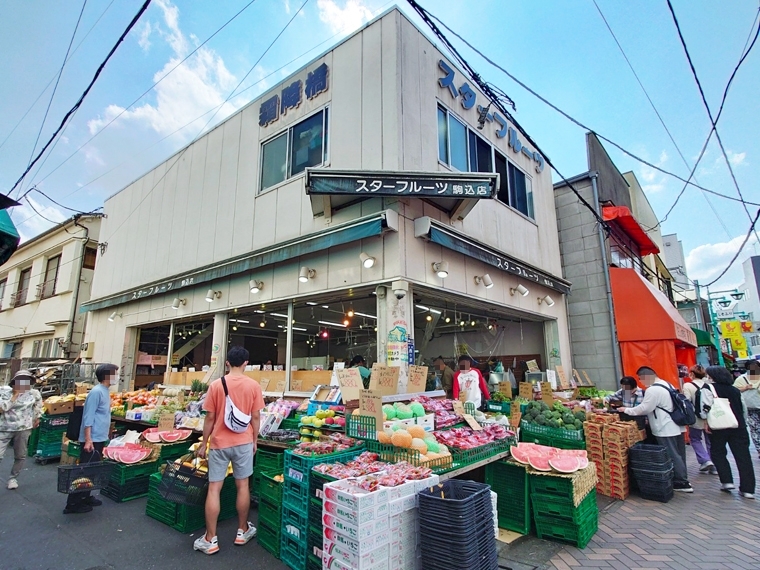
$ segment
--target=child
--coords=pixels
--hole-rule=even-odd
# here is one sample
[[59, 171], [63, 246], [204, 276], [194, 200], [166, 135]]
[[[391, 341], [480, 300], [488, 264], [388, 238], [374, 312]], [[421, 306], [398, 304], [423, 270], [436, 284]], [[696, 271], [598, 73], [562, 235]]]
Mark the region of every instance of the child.
[[454, 374], [453, 385], [453, 398], [458, 400], [460, 392], [466, 393], [466, 401], [470, 401], [474, 403], [476, 409], [479, 409], [485, 400], [489, 400], [490, 396], [486, 381], [479, 370], [471, 367], [473, 360], [469, 355], [461, 355], [458, 360], [459, 370]]

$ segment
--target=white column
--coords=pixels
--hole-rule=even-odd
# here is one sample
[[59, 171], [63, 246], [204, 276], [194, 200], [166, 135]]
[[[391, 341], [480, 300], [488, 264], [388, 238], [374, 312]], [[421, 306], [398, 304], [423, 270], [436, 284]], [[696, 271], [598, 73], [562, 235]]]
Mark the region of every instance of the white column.
[[407, 289], [402, 299], [397, 295], [393, 287], [379, 287], [377, 297], [377, 317], [378, 329], [377, 333], [378, 345], [378, 362], [391, 366], [397, 366], [400, 370], [399, 374], [398, 393], [406, 393], [408, 366], [408, 340], [413, 334], [414, 327], [413, 316], [413, 293], [411, 284], [405, 282]]
[[224, 375], [228, 344], [229, 322], [229, 317], [228, 313], [216, 313], [214, 316], [214, 325], [212, 341], [212, 352], [210, 366], [208, 373], [204, 376], [204, 382], [209, 382]]

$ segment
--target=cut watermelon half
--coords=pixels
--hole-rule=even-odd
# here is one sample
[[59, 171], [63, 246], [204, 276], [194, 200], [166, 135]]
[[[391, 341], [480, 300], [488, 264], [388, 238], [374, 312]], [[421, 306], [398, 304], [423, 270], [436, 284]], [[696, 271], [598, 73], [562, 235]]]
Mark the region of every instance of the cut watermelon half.
[[143, 438], [147, 441], [151, 443], [160, 443], [162, 440], [159, 432], [153, 432], [149, 433], [143, 433]]
[[530, 453], [528, 449], [518, 445], [511, 448], [511, 455], [513, 459], [522, 464], [529, 464], [529, 457]]
[[530, 466], [534, 469], [538, 471], [542, 471], [546, 472], [551, 471], [551, 467], [549, 462], [549, 458], [536, 454], [530, 454], [528, 458]]
[[561, 473], [567, 473], [565, 474], [573, 473], [579, 469], [579, 463], [578, 458], [571, 456], [556, 456], [549, 459], [548, 464], [555, 470]]
[[119, 454], [119, 462], [126, 464], [134, 464], [138, 463], [146, 458], [145, 452], [139, 450], [133, 449], [123, 449]]
[[159, 432], [160, 437], [163, 442], [168, 443], [173, 443], [185, 438], [182, 437], [183, 434], [178, 431], [167, 431], [163, 432]]
[[589, 466], [589, 461], [587, 457], [577, 457], [579, 465], [579, 470], [585, 469]]
[[[104, 456], [111, 460], [116, 461], [120, 461], [120, 455], [124, 448], [118, 447], [110, 447], [108, 448], [104, 448]], [[105, 449], [108, 449], [107, 456], [105, 450]]]
[[181, 435], [180, 440], [184, 441], [185, 440], [192, 434], [192, 430], [186, 429], [176, 429], [178, 430], [174, 430]]

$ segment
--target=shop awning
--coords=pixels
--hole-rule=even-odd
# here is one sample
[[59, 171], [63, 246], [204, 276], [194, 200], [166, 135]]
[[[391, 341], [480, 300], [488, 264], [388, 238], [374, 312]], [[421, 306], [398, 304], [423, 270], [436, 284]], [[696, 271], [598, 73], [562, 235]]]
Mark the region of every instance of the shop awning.
[[7, 210], [3, 209], [0, 212], [0, 265], [6, 263], [17, 249], [20, 241], [20, 237], [13, 223]]
[[710, 346], [714, 348], [717, 346], [712, 336], [709, 332], [697, 328], [691, 327], [696, 336], [697, 344], [699, 346]]
[[531, 281], [564, 294], [569, 294], [571, 283], [525, 263], [510, 256], [469, 238], [453, 229], [426, 216], [415, 219], [415, 237], [422, 238], [490, 265], [526, 280]]
[[652, 241], [645, 231], [634, 218], [630, 210], [624, 206], [603, 206], [603, 219], [606, 221], [615, 221], [620, 227], [639, 247], [642, 256], [646, 255], [659, 253], [660, 251], [656, 244]]
[[387, 230], [398, 231], [398, 213], [392, 210], [385, 210], [347, 223], [307, 235], [234, 258], [224, 262], [206, 266], [193, 271], [174, 276], [162, 281], [148, 284], [135, 289], [82, 304], [81, 312], [93, 311], [159, 295], [212, 282], [219, 279], [246, 273], [254, 269], [281, 262], [296, 259], [301, 256], [326, 250], [333, 247], [380, 235]]
[[672, 340], [693, 347], [697, 347], [697, 337], [677, 310], [663, 294], [634, 269], [610, 268], [610, 275], [618, 338], [619, 342], [634, 341]]

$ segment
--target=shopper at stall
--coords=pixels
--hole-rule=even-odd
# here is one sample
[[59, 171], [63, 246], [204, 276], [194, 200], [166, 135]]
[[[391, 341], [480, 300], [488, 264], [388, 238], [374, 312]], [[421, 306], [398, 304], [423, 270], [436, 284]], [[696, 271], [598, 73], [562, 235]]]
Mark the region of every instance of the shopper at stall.
[[476, 409], [479, 409], [485, 401], [489, 400], [490, 396], [487, 384], [479, 369], [472, 368], [473, 359], [468, 355], [461, 355], [458, 360], [459, 370], [454, 374], [453, 381], [453, 395], [454, 399], [458, 399], [461, 392], [466, 393], [466, 401], [470, 401], [474, 403]]
[[366, 366], [366, 362], [363, 356], [357, 355], [352, 358], [349, 365], [349, 368], [358, 368], [365, 389], [369, 389], [369, 384], [371, 372]]
[[7, 484], [7, 489], [12, 490], [19, 488], [17, 479], [24, 465], [27, 454], [28, 440], [32, 430], [39, 425], [39, 421], [42, 411], [42, 399], [39, 391], [31, 388], [35, 378], [28, 370], [21, 370], [15, 374], [8, 386], [0, 388], [0, 463], [2, 461], [7, 449], [12, 446], [14, 454], [14, 461]]
[[454, 372], [445, 362], [442, 355], [435, 359], [433, 363], [441, 373], [441, 383], [443, 388], [446, 392], [448, 398], [452, 398], [453, 394]]
[[657, 377], [656, 373], [651, 367], [640, 367], [637, 372], [641, 384], [647, 387], [642, 403], [634, 407], [625, 407], [620, 411], [631, 416], [641, 416], [646, 415], [653, 434], [661, 446], [665, 447], [674, 464], [674, 490], [679, 492], [692, 493], [693, 489], [688, 480], [688, 475], [686, 465], [684, 433], [685, 429], [674, 422], [670, 415], [674, 408], [670, 392], [673, 389], [669, 383]]
[[721, 490], [730, 493], [734, 488], [732, 470], [727, 458], [726, 444], [730, 447], [738, 469], [740, 481], [739, 487], [741, 496], [748, 499], [754, 499], [756, 479], [749, 449], [750, 440], [744, 415], [744, 408], [740, 391], [733, 386], [734, 380], [728, 370], [719, 366], [712, 366], [707, 368], [707, 374], [713, 381], [712, 387], [717, 397], [729, 399], [731, 410], [737, 421], [738, 427], [729, 429], [710, 429], [711, 449], [711, 457], [717, 469], [721, 484]]
[[[241, 346], [231, 346], [227, 356], [228, 374], [210, 384], [204, 406], [206, 413], [203, 435], [197, 451], [198, 458], [208, 457], [208, 474], [209, 486], [205, 507], [206, 533], [194, 541], [194, 549], [209, 555], [218, 552], [217, 524], [220, 511], [220, 495], [229, 464], [232, 463], [237, 492], [236, 504], [238, 516], [238, 529], [234, 544], [243, 545], [256, 535], [256, 528], [248, 519], [250, 504], [249, 479], [253, 471], [253, 463], [260, 423], [260, 410], [264, 408], [263, 395], [259, 383], [244, 374], [249, 358], [249, 352]], [[207, 444], [210, 444], [210, 451], [206, 452]]]
[[747, 410], [746, 420], [751, 438], [756, 452], [760, 453], [760, 362], [753, 360], [748, 363], [747, 368], [747, 373], [738, 377], [734, 383], [735, 387], [740, 390], [744, 404]]
[[[79, 464], [101, 461], [103, 447], [109, 438], [110, 424], [111, 420], [109, 387], [116, 378], [116, 374], [119, 368], [113, 364], [101, 364], [96, 368], [95, 373], [98, 384], [90, 390], [85, 402], [78, 441], [82, 444]], [[69, 494], [64, 514], [78, 514], [91, 511], [94, 506], [101, 506], [101, 500], [91, 496], [89, 491]]]
[[630, 376], [625, 376], [620, 380], [621, 388], [613, 394], [604, 398], [604, 403], [608, 405], [611, 401], [613, 406], [620, 407], [635, 407], [643, 401], [644, 395], [644, 391], [638, 387], [636, 380]]
[[[700, 365], [695, 365], [689, 371], [689, 375], [690, 381], [684, 384], [683, 392], [689, 399], [694, 404], [697, 415], [695, 424], [689, 427], [689, 440], [694, 451], [700, 466], [699, 471], [703, 473], [717, 474], [717, 470], [710, 458], [710, 437], [704, 430], [706, 421], [699, 417], [698, 403], [702, 404], [706, 400], [703, 398], [704, 390], [709, 391], [709, 385], [710, 381], [706, 374], [705, 368]], [[696, 401], [699, 395], [699, 402]]]

